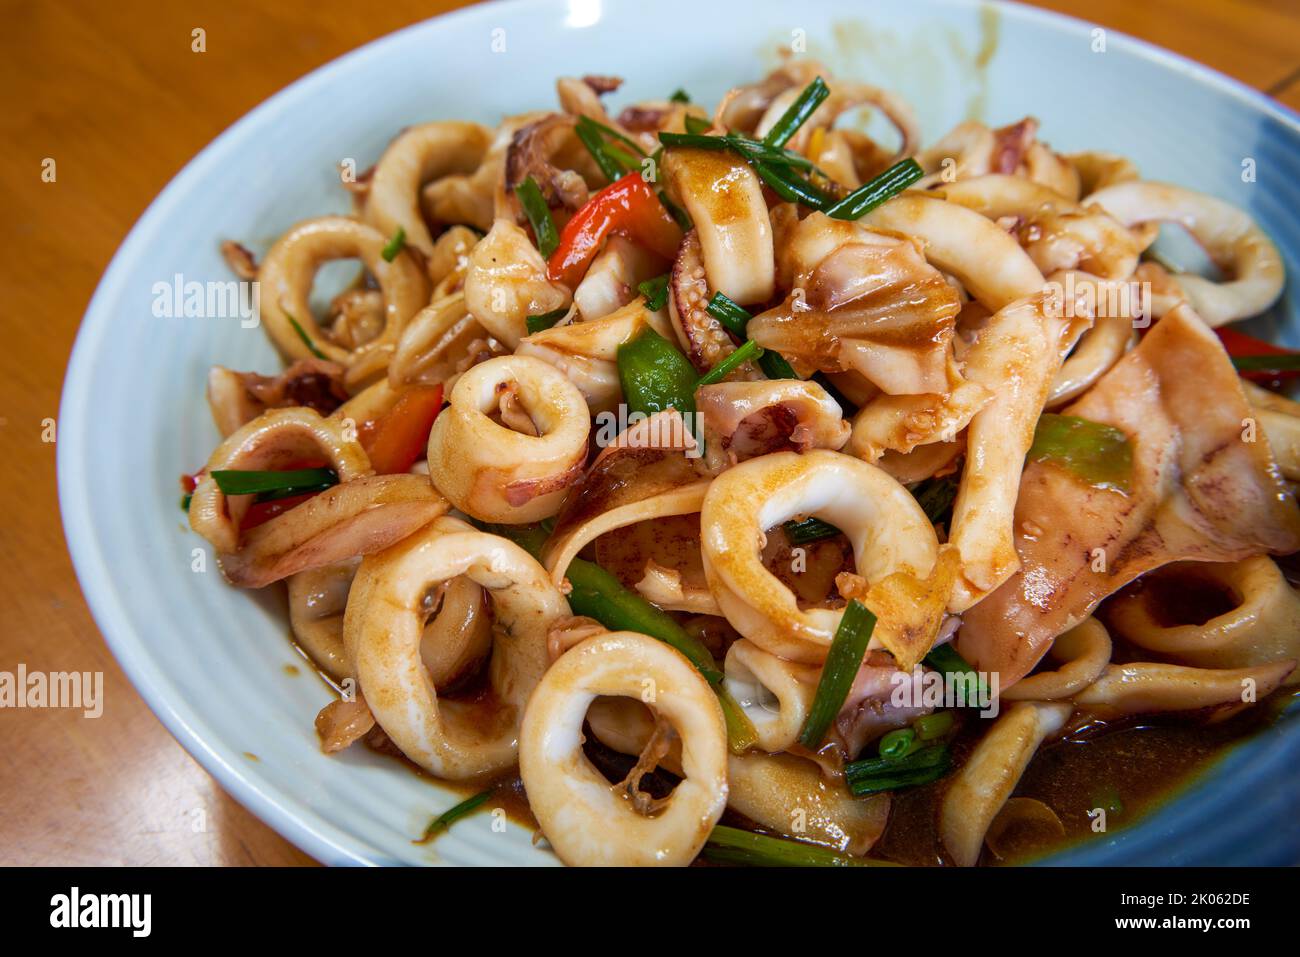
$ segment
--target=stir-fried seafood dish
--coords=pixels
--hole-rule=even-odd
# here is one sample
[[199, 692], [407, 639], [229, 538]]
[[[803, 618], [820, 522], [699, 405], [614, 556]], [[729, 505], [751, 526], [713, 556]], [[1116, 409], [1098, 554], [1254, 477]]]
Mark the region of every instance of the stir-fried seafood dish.
[[[314, 720], [325, 753], [361, 746], [392, 754], [473, 796], [429, 825], [428, 839], [477, 807], [505, 806], [568, 865], [991, 863], [1022, 860], [1125, 823], [1219, 748], [1274, 716], [1299, 681], [1300, 605], [1287, 556], [1300, 550], [1300, 407], [1279, 387], [1298, 367], [1295, 355], [1231, 328], [1278, 301], [1286, 278], [1277, 248], [1246, 213], [1211, 196], [1147, 179], [1122, 155], [1054, 152], [1031, 117], [995, 129], [972, 120], [925, 146], [913, 110], [896, 95], [792, 59], [757, 83], [731, 89], [711, 113], [684, 94], [610, 109], [621, 80], [600, 75], [558, 80], [559, 109], [508, 117], [496, 129], [458, 120], [405, 127], [368, 171], [341, 170], [355, 212], [299, 221], [260, 255], [228, 239], [222, 252], [239, 277], [259, 283], [261, 324], [288, 366], [275, 374], [212, 368], [206, 394], [222, 440], [201, 471], [182, 479], [190, 527], [210, 544], [230, 585], [260, 590], [284, 582], [293, 640], [339, 695]], [[1212, 276], [1180, 269], [1150, 249], [1163, 223], [1186, 229], [1214, 263]], [[360, 260], [358, 277], [331, 298], [312, 293], [318, 268], [333, 260]], [[857, 128], [875, 111], [894, 127], [887, 146]]]

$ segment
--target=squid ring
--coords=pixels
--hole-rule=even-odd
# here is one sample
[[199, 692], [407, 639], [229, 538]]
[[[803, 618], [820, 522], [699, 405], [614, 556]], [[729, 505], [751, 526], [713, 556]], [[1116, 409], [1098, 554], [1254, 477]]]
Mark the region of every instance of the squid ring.
[[341, 483], [372, 474], [369, 458], [358, 440], [349, 436], [343, 420], [322, 416], [310, 407], [298, 406], [269, 410], [244, 425], [229, 436], [215, 450], [194, 490], [189, 509], [191, 527], [221, 552], [233, 553], [239, 546], [241, 520], [255, 496], [244, 495], [227, 498], [211, 475], [213, 471], [230, 469], [253, 470], [277, 470], [298, 461], [323, 455], [336, 472]]
[[[581, 393], [563, 374], [541, 359], [513, 355], [495, 358], [472, 367], [460, 377], [450, 395], [450, 405], [437, 417], [430, 435], [427, 452], [431, 478], [438, 489], [459, 509], [479, 520], [511, 524], [527, 523], [550, 517], [560, 509], [567, 487], [579, 477], [588, 452], [589, 411]], [[514, 389], [538, 435], [528, 435], [498, 423], [488, 416], [508, 389]]]
[[[627, 631], [592, 636], [563, 654], [548, 670], [527, 706], [520, 736], [520, 772], [532, 810], [549, 842], [565, 864], [604, 866], [686, 866], [696, 857], [726, 806], [728, 753], [725, 725], [717, 697], [703, 677], [680, 653], [653, 638]], [[670, 722], [681, 740], [681, 765], [684, 776], [662, 810], [654, 816], [641, 816], [587, 759], [582, 750], [582, 726], [590, 704], [601, 695], [643, 699], [651, 693], [653, 708]]]
[[[392, 547], [363, 560], [353, 584], [344, 621], [344, 646], [375, 719], [404, 754], [435, 776], [456, 780], [505, 769], [516, 761], [520, 721], [525, 705], [547, 666], [547, 627], [569, 613], [568, 605], [537, 562], [520, 547], [500, 537], [479, 532], [458, 519], [442, 518]], [[474, 702], [440, 701], [421, 654], [426, 597], [430, 588], [462, 575], [488, 591], [497, 627], [489, 668], [490, 695]]]
[[1128, 227], [1155, 222], [1176, 222], [1188, 230], [1217, 264], [1232, 271], [1234, 278], [1221, 284], [1196, 275], [1181, 274], [1176, 278], [1195, 311], [1211, 328], [1262, 313], [1280, 298], [1285, 280], [1285, 269], [1276, 246], [1247, 213], [1222, 200], [1184, 188], [1155, 182], [1137, 181], [1112, 185], [1088, 196], [1088, 203], [1100, 205]]
[[1101, 674], [1109, 662], [1112, 648], [1111, 640], [1104, 626], [1091, 616], [1076, 627], [1057, 637], [1051, 646], [1050, 655], [1064, 663], [1058, 670], [1033, 674], [1002, 690], [1001, 698], [1008, 701], [1027, 700], [1059, 700], [1076, 694], [1094, 682]]
[[458, 292], [443, 298], [424, 308], [413, 317], [402, 332], [387, 368], [387, 380], [395, 389], [413, 383], [446, 383], [457, 376], [457, 366], [471, 350], [471, 344], [476, 340], [487, 340], [489, 334], [467, 311], [463, 293]]
[[364, 211], [366, 219], [388, 240], [401, 229], [407, 242], [427, 256], [434, 253], [434, 243], [421, 215], [420, 192], [425, 183], [450, 175], [470, 173], [476, 169], [487, 150], [491, 137], [487, 129], [473, 122], [447, 121], [422, 124], [406, 129], [390, 143], [375, 167]]
[[760, 563], [759, 548], [764, 531], [798, 515], [817, 515], [842, 530], [853, 544], [857, 573], [873, 585], [899, 570], [924, 578], [933, 571], [939, 552], [933, 527], [910, 493], [882, 470], [857, 459], [827, 450], [812, 450], [804, 453], [782, 452], [751, 459], [721, 473], [710, 485], [701, 512], [702, 559], [708, 584], [726, 618], [744, 636], [771, 654], [803, 663], [821, 664], [843, 616], [843, 609], [800, 608], [794, 594]]
[[755, 727], [758, 747], [770, 753], [786, 752], [797, 740], [813, 701], [821, 671], [815, 666], [788, 661], [771, 654], [746, 639], [740, 639], [732, 643], [727, 653], [724, 666], [726, 687]]
[[[261, 292], [261, 315], [270, 336], [281, 353], [292, 360], [313, 357], [312, 345], [328, 359], [349, 366], [376, 350], [392, 348], [407, 320], [427, 304], [429, 292], [426, 274], [410, 255], [397, 255], [390, 263], [381, 255], [390, 238], [370, 226], [344, 216], [326, 216], [301, 222], [283, 235], [269, 251], [258, 273]], [[357, 257], [380, 284], [385, 304], [385, 325], [378, 337], [351, 352], [334, 342], [315, 320], [308, 300], [316, 270], [327, 261]], [[296, 321], [302, 333], [293, 326]]]
[[[1151, 611], [1147, 591], [1114, 597], [1110, 611], [1112, 625], [1126, 639], [1143, 648], [1196, 667], [1227, 669], [1260, 665], [1274, 660], [1300, 659], [1300, 595], [1291, 587], [1274, 561], [1269, 556], [1257, 556], [1239, 562], [1198, 564], [1198, 574], [1214, 578], [1239, 599], [1235, 608], [1201, 624], [1164, 626]], [[1292, 674], [1291, 683], [1300, 681], [1300, 675]]]

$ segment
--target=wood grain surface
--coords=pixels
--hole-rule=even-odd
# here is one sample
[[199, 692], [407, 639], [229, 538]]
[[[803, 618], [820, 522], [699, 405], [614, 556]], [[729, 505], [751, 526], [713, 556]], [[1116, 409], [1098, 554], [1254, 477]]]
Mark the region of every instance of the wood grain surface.
[[[410, 0], [360, 4], [338, 0], [196, 0], [192, 2], [4, 1], [0, 48], [0, 136], [8, 166], [1, 181], [0, 318], [0, 502], [0, 577], [8, 591], [0, 610], [0, 670], [103, 671], [106, 708], [97, 720], [69, 710], [0, 710], [0, 864], [311, 864], [307, 858], [230, 799], [157, 722], [117, 668], [84, 604], [65, 546], [55, 492], [55, 444], [43, 440], [44, 420], [56, 418], [64, 369], [82, 313], [111, 255], [151, 199], [188, 160], [228, 125], [289, 82], [362, 43], [460, 4]], [[1300, 109], [1300, 3], [1290, 0], [1046, 0], [1041, 5], [1151, 40], [1208, 64]], [[57, 183], [40, 181], [43, 158], [57, 158]], [[207, 53], [191, 53], [191, 29], [206, 29]]]

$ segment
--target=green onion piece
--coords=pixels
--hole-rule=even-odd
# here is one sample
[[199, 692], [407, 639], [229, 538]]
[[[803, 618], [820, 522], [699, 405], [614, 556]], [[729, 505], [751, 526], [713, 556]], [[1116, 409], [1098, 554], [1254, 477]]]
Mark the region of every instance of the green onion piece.
[[526, 327], [529, 335], [551, 328], [568, 313], [569, 307], [562, 307], [542, 314], [526, 316]]
[[841, 533], [840, 529], [815, 517], [811, 517], [801, 521], [788, 521], [784, 523], [783, 528], [787, 538], [792, 545], [802, 545], [832, 537]]
[[894, 730], [886, 734], [879, 740], [878, 747], [879, 753], [882, 758], [895, 759], [903, 758], [917, 747], [916, 742], [917, 734], [911, 727]]
[[558, 234], [549, 208], [535, 180], [530, 176], [515, 187], [515, 192], [530, 223], [540, 251], [544, 257], [549, 258], [559, 243]]
[[643, 158], [647, 155], [637, 142], [617, 130], [590, 117], [583, 115], [576, 123], [597, 131], [604, 136], [615, 140], [629, 148], [639, 157]]
[[387, 262], [392, 262], [405, 246], [406, 236], [404, 228], [399, 226], [396, 233], [392, 237], [384, 246], [381, 252], [382, 258]]
[[790, 364], [778, 353], [766, 349], [758, 360], [759, 367], [769, 379], [775, 380], [782, 379], [795, 379], [799, 378]]
[[686, 210], [674, 203], [664, 190], [660, 189], [657, 194], [662, 204], [668, 211], [683, 232], [689, 232], [693, 227], [693, 222]]
[[1094, 487], [1129, 492], [1133, 468], [1132, 445], [1124, 432], [1112, 426], [1077, 417], [1045, 413], [1038, 420], [1033, 443], [1026, 457], [1033, 462], [1049, 461], [1064, 468]]
[[937, 671], [958, 676], [964, 688], [963, 705], [974, 706], [978, 699], [984, 698], [984, 681], [974, 669], [956, 650], [950, 642], [931, 649], [924, 658], [924, 662]]
[[829, 95], [830, 91], [822, 78], [818, 76], [804, 89], [764, 138], [764, 143], [773, 147], [781, 148], [789, 141], [803, 124]]
[[788, 202], [801, 203], [815, 210], [825, 210], [833, 205], [830, 197], [807, 180], [788, 169], [783, 169], [771, 162], [761, 161], [754, 164], [755, 173], [782, 199]]
[[1281, 353], [1231, 357], [1232, 364], [1238, 372], [1275, 372], [1288, 371], [1300, 369], [1300, 353], [1294, 354]]
[[945, 710], [922, 716], [916, 719], [912, 726], [920, 740], [929, 742], [941, 738], [951, 732], [955, 723], [952, 711]]
[[865, 605], [854, 598], [846, 607], [826, 658], [813, 702], [799, 737], [800, 743], [811, 750], [819, 749], [832, 722], [842, 706], [859, 669], [877, 619]]
[[671, 102], [684, 103], [690, 103], [691, 101], [689, 95], [683, 89], [679, 88], [673, 92], [669, 98]]
[[832, 218], [844, 220], [856, 220], [901, 192], [923, 176], [923, 170], [914, 159], [908, 158], [897, 163], [823, 211]]
[[702, 851], [703, 856], [714, 863], [744, 866], [769, 867], [824, 867], [889, 866], [888, 862], [874, 861], [848, 856], [825, 846], [761, 834], [723, 825], [716, 825]]
[[807, 180], [795, 173], [791, 167], [814, 168], [809, 160], [794, 153], [730, 133], [719, 136], [704, 135], [697, 133], [679, 133], [664, 132], [659, 134], [660, 143], [670, 147], [687, 147], [714, 150], [730, 149], [741, 155], [754, 169], [757, 174], [784, 200], [803, 203], [813, 209], [822, 210], [831, 205], [831, 198]]
[[605, 177], [611, 182], [620, 178], [626, 171], [615, 158], [608, 151], [604, 140], [597, 131], [579, 122], [575, 127], [575, 133], [596, 162]]
[[721, 381], [728, 375], [744, 363], [762, 355], [763, 351], [755, 341], [748, 340], [729, 355], [720, 361], [698, 380], [697, 387], [713, 384]]
[[646, 298], [646, 308], [650, 311], [655, 312], [663, 308], [667, 304], [668, 293], [669, 273], [650, 279], [638, 284], [638, 291]]
[[422, 837], [412, 843], [419, 844], [427, 843], [460, 819], [472, 813], [484, 804], [495, 792], [496, 788], [490, 788], [459, 803], [432, 820], [425, 830]]
[[265, 491], [257, 494], [256, 502], [268, 502], [308, 494], [314, 494], [325, 491], [338, 483], [334, 481], [324, 481], [319, 484], [296, 486]]
[[215, 470], [210, 473], [223, 493], [227, 495], [236, 495], [281, 492], [287, 494], [300, 494], [300, 490], [331, 486], [338, 483], [337, 473], [328, 467], [284, 471], [230, 470]]
[[955, 475], [923, 480], [911, 489], [913, 496], [921, 507], [932, 524], [946, 523], [950, 518], [953, 505], [959, 489], [959, 483]]
[[193, 495], [190, 493], [185, 493], [180, 500], [180, 506], [183, 511], [188, 512]]
[[619, 378], [628, 410], [650, 415], [672, 407], [685, 417], [695, 411], [694, 392], [696, 385], [696, 373], [689, 360], [673, 345], [648, 326], [635, 338], [618, 347], [616, 355]]
[[746, 326], [751, 317], [749, 312], [722, 293], [717, 291], [706, 306], [706, 311], [715, 318], [726, 328], [739, 338], [745, 338], [745, 332]]
[[319, 359], [326, 360], [327, 358], [325, 354], [319, 350], [305, 330], [295, 318], [285, 310], [285, 314], [296, 333], [314, 356]]
[[758, 744], [757, 730], [724, 684], [720, 683], [713, 687], [722, 709], [730, 749], [733, 753], [742, 754]]
[[710, 121], [687, 113], [683, 121], [685, 130], [691, 134], [699, 134], [703, 133], [709, 129], [711, 125]]
[[845, 765], [844, 770], [845, 781], [854, 796], [862, 796], [930, 783], [946, 775], [953, 768], [948, 745], [940, 744], [919, 749], [899, 758], [878, 758], [861, 760]]

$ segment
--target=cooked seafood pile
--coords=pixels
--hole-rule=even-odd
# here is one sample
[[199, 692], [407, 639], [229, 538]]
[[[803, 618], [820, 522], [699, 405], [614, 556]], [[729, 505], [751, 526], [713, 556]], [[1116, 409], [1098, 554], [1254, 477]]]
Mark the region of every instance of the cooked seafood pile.
[[[985, 838], [1062, 812], [1014, 791], [1037, 751], [1082, 728], [1127, 727], [1158, 712], [1217, 722], [1298, 681], [1300, 601], [1275, 559], [1300, 550], [1300, 407], [1272, 386], [1299, 368], [1295, 356], [1226, 326], [1269, 309], [1285, 284], [1279, 252], [1247, 214], [1213, 197], [1147, 179], [1117, 154], [1053, 152], [1030, 117], [997, 129], [969, 121], [925, 147], [911, 107], [884, 89], [832, 78], [814, 61], [791, 60], [759, 82], [731, 90], [711, 113], [682, 94], [609, 112], [616, 77], [560, 78], [558, 110], [508, 117], [496, 129], [454, 120], [405, 127], [367, 172], [342, 177], [356, 211], [293, 224], [261, 257], [227, 240], [230, 267], [260, 284], [261, 320], [288, 366], [275, 375], [213, 368], [206, 389], [221, 441], [204, 468], [184, 480], [190, 526], [213, 547], [230, 584], [251, 589], [286, 582], [293, 638], [340, 694], [315, 720], [326, 753], [361, 742], [399, 752], [433, 777], [497, 788], [517, 774], [540, 833], [566, 864], [870, 863], [899, 795], [933, 788], [935, 836], [946, 863], [989, 862]], [[1188, 566], [1230, 599], [1207, 616], [1172, 614], [1140, 586], [1153, 571]], [[1150, 251], [1161, 223], [1189, 230], [1220, 270], [1214, 279], [1174, 269]], [[319, 266], [359, 259], [359, 278], [322, 308], [311, 295]], [[850, 124], [877, 110], [897, 129], [896, 145], [883, 145]], [[481, 793], [431, 825], [431, 835], [485, 800]]]

